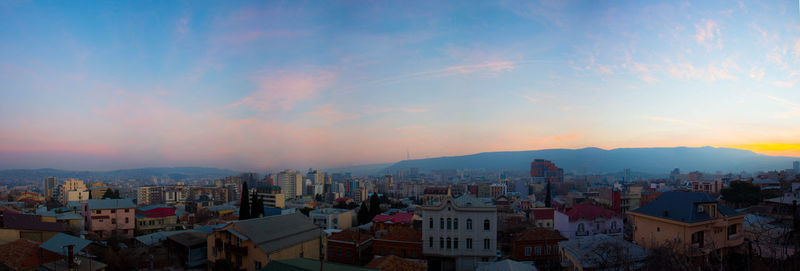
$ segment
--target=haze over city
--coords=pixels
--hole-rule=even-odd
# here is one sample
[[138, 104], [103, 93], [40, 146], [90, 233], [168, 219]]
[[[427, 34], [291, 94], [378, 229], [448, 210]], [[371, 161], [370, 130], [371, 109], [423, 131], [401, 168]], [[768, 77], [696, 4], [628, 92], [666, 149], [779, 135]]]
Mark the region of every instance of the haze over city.
[[665, 1], [581, 2], [550, 1], [382, 2], [158, 2], [97, 3], [2, 1], [0, 11], [0, 168], [52, 168], [102, 170], [157, 166], [205, 166], [243, 170], [347, 166], [493, 151], [596, 147], [604, 148], [637, 147], [711, 146], [741, 148], [769, 155], [800, 156], [800, 91], [800, 31], [797, 2]]

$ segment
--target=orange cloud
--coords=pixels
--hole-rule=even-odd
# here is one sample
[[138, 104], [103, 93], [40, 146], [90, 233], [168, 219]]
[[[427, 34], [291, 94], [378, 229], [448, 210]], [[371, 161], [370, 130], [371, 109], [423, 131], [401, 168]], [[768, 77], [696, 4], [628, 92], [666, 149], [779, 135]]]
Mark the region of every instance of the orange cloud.
[[791, 156], [800, 157], [800, 143], [753, 143], [751, 144], [743, 144], [724, 146], [722, 147], [728, 147], [733, 148], [750, 150], [759, 153], [767, 155], [778, 156]]

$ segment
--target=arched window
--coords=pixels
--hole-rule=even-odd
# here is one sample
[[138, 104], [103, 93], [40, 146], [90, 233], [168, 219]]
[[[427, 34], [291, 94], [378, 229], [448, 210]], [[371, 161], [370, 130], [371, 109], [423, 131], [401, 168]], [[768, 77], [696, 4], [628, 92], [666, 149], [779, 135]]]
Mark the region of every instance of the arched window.
[[472, 219], [467, 219], [466, 224], [466, 228], [467, 230], [471, 230], [472, 228]]
[[490, 222], [487, 218], [485, 221], [484, 219], [484, 230], [490, 230]]
[[458, 218], [454, 218], [454, 220], [453, 229], [456, 230], [458, 229]]
[[445, 226], [444, 222], [444, 218], [440, 218], [440, 229], [444, 229], [444, 224]]
[[585, 231], [585, 227], [583, 223], [579, 223], [581, 224], [578, 224], [577, 231], [579, 232], [583, 232]]
[[449, 249], [451, 248], [451, 238], [448, 237], [446, 240], [447, 240], [447, 243], [446, 248]]
[[443, 248], [444, 248], [444, 238], [442, 237], [440, 237], [440, 249]]
[[611, 224], [611, 228], [612, 230], [616, 229], [617, 226], [616, 221], [612, 221]]
[[432, 229], [434, 224], [433, 219], [434, 218], [429, 218], [429, 228], [430, 228]]
[[431, 235], [429, 238], [429, 247], [431, 247], [432, 248], [434, 244], [434, 239]]
[[450, 229], [452, 229], [452, 222], [451, 218], [447, 218], [447, 227], [448, 231]]

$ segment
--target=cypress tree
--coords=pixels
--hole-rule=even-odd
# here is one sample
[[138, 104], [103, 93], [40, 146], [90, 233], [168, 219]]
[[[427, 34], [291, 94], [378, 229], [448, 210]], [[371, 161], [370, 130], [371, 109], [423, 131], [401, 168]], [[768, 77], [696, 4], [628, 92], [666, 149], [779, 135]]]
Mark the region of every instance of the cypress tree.
[[242, 188], [242, 192], [241, 196], [240, 201], [239, 220], [245, 220], [250, 218], [251, 213], [248, 194], [248, 190], [247, 182], [243, 182]]
[[545, 206], [546, 207], [551, 207], [551, 200], [552, 202], [551, 195], [551, 183], [549, 178], [548, 177], [546, 188]]

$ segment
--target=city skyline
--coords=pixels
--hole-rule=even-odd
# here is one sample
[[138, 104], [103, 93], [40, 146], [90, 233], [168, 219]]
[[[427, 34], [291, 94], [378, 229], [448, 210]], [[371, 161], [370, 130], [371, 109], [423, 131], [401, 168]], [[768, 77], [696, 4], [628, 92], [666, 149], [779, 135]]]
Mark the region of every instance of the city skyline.
[[772, 3], [726, 2], [641, 2], [595, 3], [548, 1], [539, 2], [387, 3], [261, 3], [167, 2], [155, 6], [142, 3], [35, 3], [10, 1], [0, 3], [0, 168], [53, 168], [102, 170], [156, 166], [206, 166], [244, 170], [291, 168], [324, 168], [496, 151], [597, 147], [606, 149], [636, 147], [711, 146], [741, 148], [769, 155], [800, 156], [800, 91], [800, 17], [797, 0]]

